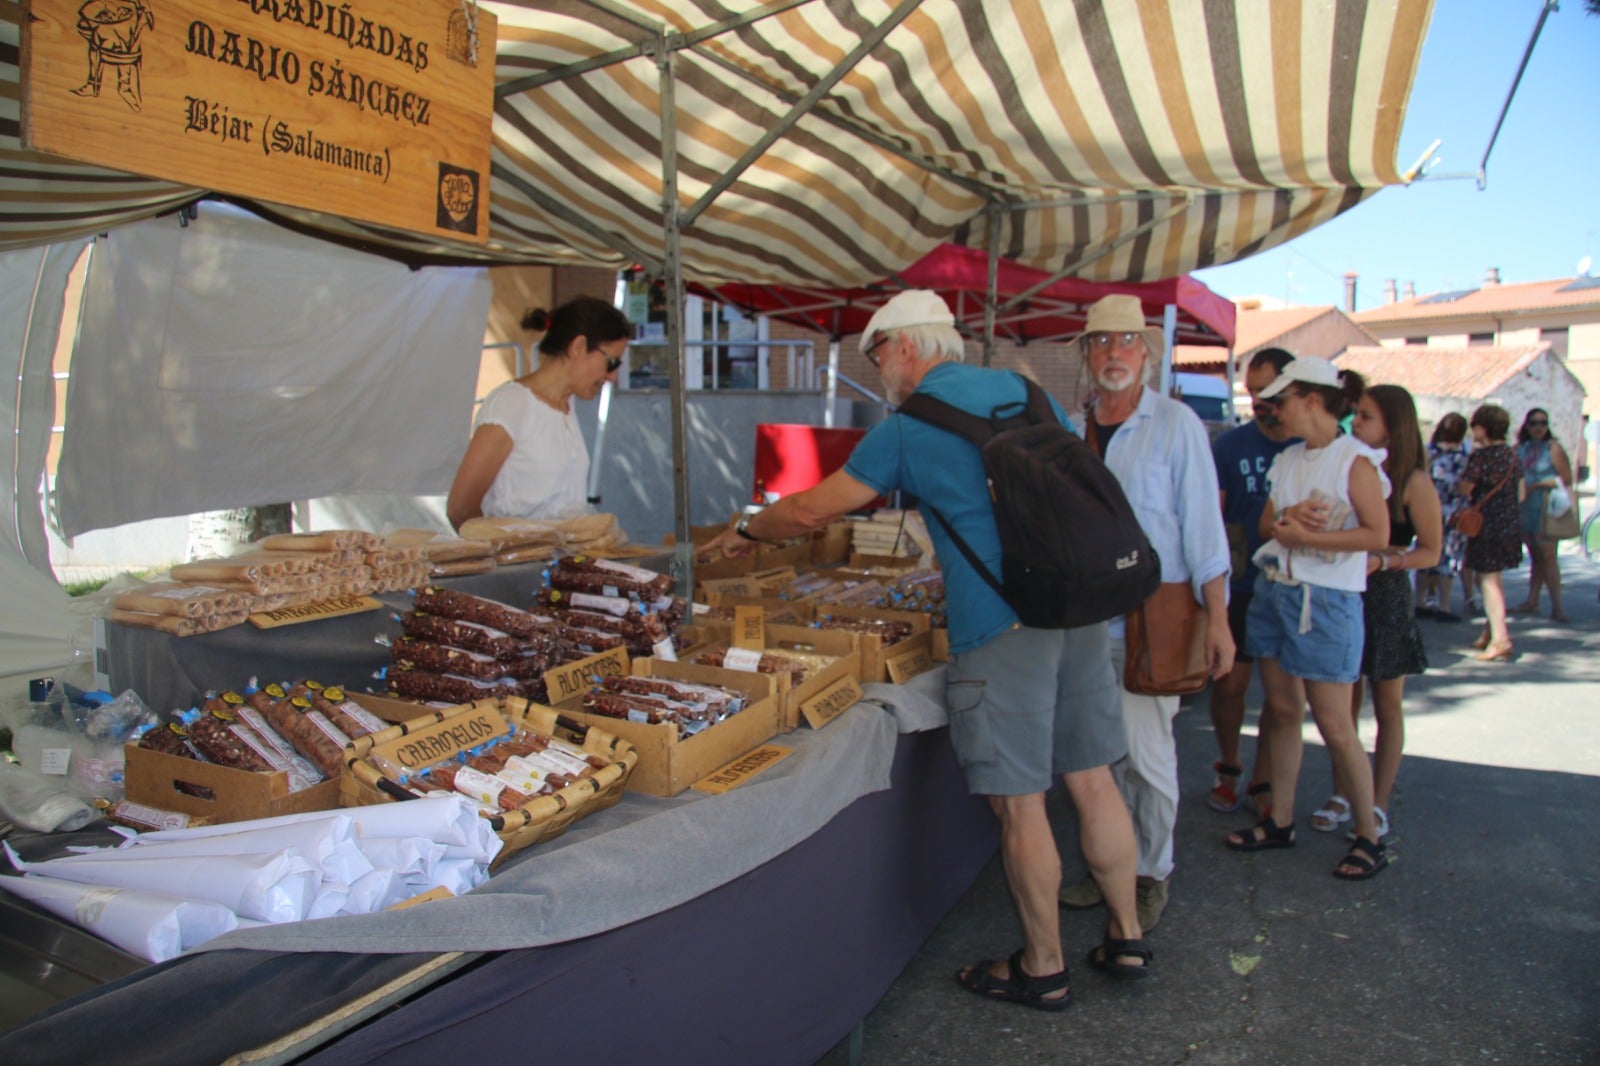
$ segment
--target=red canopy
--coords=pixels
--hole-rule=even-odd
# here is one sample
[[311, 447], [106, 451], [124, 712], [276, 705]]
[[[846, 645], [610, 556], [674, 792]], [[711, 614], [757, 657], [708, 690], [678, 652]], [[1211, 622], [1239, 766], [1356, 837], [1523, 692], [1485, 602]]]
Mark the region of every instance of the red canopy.
[[[761, 313], [827, 334], [832, 340], [861, 332], [875, 309], [903, 289], [932, 289], [945, 297], [964, 332], [973, 337], [982, 337], [988, 260], [984, 252], [947, 243], [888, 280], [862, 287], [832, 290], [776, 285], [730, 284], [713, 287], [691, 284], [691, 291], [738, 307], [747, 314]], [[1020, 304], [996, 316], [995, 339], [1022, 344], [1038, 341], [1060, 341], [1082, 330], [1087, 307], [1107, 294], [1137, 294], [1150, 323], [1160, 326], [1165, 306], [1177, 306], [1177, 344], [1232, 346], [1235, 333], [1235, 306], [1189, 275], [1147, 283], [1104, 283], [1068, 278], [1055, 281]], [[1003, 306], [1010, 297], [1029, 290], [1047, 278], [1047, 274], [1001, 258], [996, 286]]]

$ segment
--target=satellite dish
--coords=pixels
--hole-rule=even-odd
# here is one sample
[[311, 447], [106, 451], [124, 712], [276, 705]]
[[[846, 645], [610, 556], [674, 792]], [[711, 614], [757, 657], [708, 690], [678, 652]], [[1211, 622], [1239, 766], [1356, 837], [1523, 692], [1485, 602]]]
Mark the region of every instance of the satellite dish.
[[1585, 277], [1589, 276], [1592, 265], [1592, 256], [1586, 255], [1579, 260], [1576, 268], [1579, 275]]

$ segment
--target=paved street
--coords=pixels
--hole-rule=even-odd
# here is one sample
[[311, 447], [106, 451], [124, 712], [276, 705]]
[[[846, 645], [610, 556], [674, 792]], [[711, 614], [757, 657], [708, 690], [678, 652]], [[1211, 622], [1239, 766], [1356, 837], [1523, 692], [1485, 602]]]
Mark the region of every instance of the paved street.
[[[1431, 669], [1408, 684], [1406, 757], [1392, 809], [1391, 867], [1370, 882], [1346, 883], [1329, 876], [1346, 846], [1343, 835], [1310, 832], [1306, 817], [1329, 793], [1328, 760], [1308, 719], [1297, 848], [1245, 856], [1224, 849], [1222, 836], [1252, 819], [1212, 812], [1204, 802], [1216, 753], [1203, 696], [1185, 706], [1177, 718], [1183, 789], [1171, 906], [1152, 938], [1157, 975], [1142, 983], [1112, 982], [1082, 962], [1101, 934], [1104, 911], [1063, 912], [1063, 933], [1077, 1001], [1060, 1015], [981, 1000], [957, 987], [951, 977], [964, 963], [1006, 955], [1021, 942], [995, 860], [942, 923], [864, 1024], [861, 1059], [865, 1064], [1026, 1062], [1414, 1064], [1600, 1062], [1600, 633], [1600, 566], [1564, 553], [1569, 626], [1523, 617], [1511, 621], [1518, 659], [1511, 664], [1479, 664], [1464, 657], [1477, 625], [1423, 622]], [[1058, 794], [1051, 801], [1069, 883], [1082, 875], [1071, 809]], [[1525, 570], [1506, 574], [1509, 602], [1520, 602], [1527, 585]], [[822, 1059], [822, 1066], [849, 1063], [848, 1040]], [[1370, 750], [1372, 724], [1369, 706], [1362, 729]]]

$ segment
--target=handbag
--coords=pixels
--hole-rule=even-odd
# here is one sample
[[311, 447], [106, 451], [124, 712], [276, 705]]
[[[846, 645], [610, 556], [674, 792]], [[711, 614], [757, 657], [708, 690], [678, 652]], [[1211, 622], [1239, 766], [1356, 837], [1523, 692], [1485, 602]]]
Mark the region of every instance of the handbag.
[[1483, 522], [1482, 508], [1493, 496], [1507, 485], [1516, 471], [1512, 470], [1478, 502], [1468, 504], [1459, 510], [1450, 520], [1450, 526], [1470, 538], [1475, 537], [1481, 533]]
[[[1580, 527], [1578, 511], [1565, 491], [1563, 486], [1550, 490], [1550, 504], [1543, 510], [1540, 533], [1543, 538], [1550, 540], [1570, 539], [1579, 535]], [[1567, 498], [1567, 506], [1559, 513], [1553, 513], [1552, 509], [1557, 491]]]
[[1152, 596], [1126, 616], [1124, 688], [1131, 693], [1154, 696], [1189, 695], [1204, 689], [1209, 673], [1204, 643], [1206, 620], [1188, 582], [1162, 582]]

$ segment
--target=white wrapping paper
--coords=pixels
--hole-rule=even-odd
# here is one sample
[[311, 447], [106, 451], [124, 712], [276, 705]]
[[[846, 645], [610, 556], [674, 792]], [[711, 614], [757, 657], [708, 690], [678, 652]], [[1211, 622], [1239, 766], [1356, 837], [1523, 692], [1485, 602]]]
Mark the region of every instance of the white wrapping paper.
[[22, 877], [0, 876], [0, 886], [99, 936], [123, 950], [153, 962], [162, 962], [207, 940], [237, 928], [240, 923], [232, 911], [218, 904], [130, 890], [75, 883], [32, 874]]
[[239, 916], [276, 923], [303, 919], [321, 881], [313, 864], [287, 850], [263, 855], [225, 856], [153, 856], [144, 849], [111, 849], [89, 854], [72, 855], [37, 863], [24, 863], [7, 844], [5, 848], [14, 866], [23, 871], [80, 883], [131, 889], [160, 895], [181, 893], [184, 898], [210, 901], [227, 907]]

